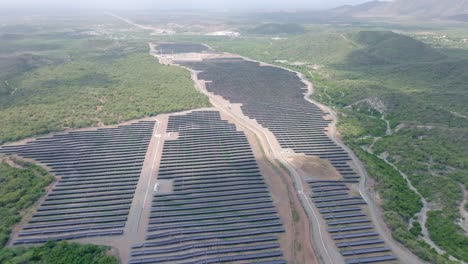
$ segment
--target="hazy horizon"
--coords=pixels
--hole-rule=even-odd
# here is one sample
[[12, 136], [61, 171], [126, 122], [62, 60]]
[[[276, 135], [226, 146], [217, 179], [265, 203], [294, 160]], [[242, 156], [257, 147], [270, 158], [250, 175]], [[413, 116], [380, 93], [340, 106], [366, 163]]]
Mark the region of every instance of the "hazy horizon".
[[332, 0], [328, 1], [324, 0], [251, 0], [247, 1], [233, 0], [215, 1], [217, 0], [198, 0], [186, 1], [182, 0], [166, 1], [158, 0], [154, 1], [146, 0], [94, 0], [83, 0], [79, 1], [73, 0], [41, 0], [37, 1], [31, 0], [18, 0], [14, 1], [6, 0], [0, 0], [0, 9], [64, 9], [69, 8], [92, 9], [184, 9], [298, 9], [302, 8], [319, 9], [324, 9], [349, 4], [353, 5], [370, 1], [368, 0]]

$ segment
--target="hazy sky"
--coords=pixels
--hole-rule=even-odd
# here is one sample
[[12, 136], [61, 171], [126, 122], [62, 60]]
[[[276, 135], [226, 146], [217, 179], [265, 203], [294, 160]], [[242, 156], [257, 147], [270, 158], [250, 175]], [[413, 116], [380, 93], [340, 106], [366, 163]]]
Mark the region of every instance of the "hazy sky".
[[163, 8], [184, 8], [188, 9], [195, 8], [200, 8], [204, 9], [209, 8], [213, 9], [236, 8], [240, 8], [244, 9], [251, 8], [303, 8], [327, 8], [347, 4], [359, 4], [370, 0], [0, 0], [0, 8], [22, 8], [26, 7], [33, 8], [48, 8], [52, 7], [59, 8], [67, 8], [65, 7], [80, 8], [118, 9], [127, 8], [137, 9], [148, 8], [154, 9]]

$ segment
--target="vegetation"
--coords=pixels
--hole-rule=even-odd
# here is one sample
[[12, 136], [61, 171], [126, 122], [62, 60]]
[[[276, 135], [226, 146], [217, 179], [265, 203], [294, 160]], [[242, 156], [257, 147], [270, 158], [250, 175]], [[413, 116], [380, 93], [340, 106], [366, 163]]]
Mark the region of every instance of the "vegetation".
[[417, 194], [410, 190], [405, 180], [389, 165], [380, 159], [372, 155], [357, 147], [353, 148], [358, 156], [365, 164], [367, 172], [376, 180], [377, 184], [376, 188], [384, 202], [383, 201], [382, 208], [387, 212], [395, 212], [406, 222], [422, 209], [422, 204]]
[[4, 246], [7, 241], [13, 226], [20, 221], [23, 212], [34, 204], [45, 192], [45, 188], [53, 181], [53, 177], [45, 170], [33, 164], [21, 162], [16, 160], [15, 163], [19, 164], [23, 168], [16, 168], [11, 166], [4, 161], [0, 162], [0, 193], [2, 194], [0, 198], [0, 248]]
[[419, 222], [414, 222], [413, 225], [414, 226], [409, 229], [411, 230], [409, 230], [412, 235], [417, 236], [421, 235], [422, 230], [421, 226]]
[[375, 179], [377, 183], [376, 188], [382, 199], [382, 207], [384, 210], [384, 220], [392, 231], [393, 238], [401, 243], [416, 254], [423, 260], [438, 264], [452, 263], [453, 262], [444, 257], [437, 254], [437, 252], [424, 242], [418, 239], [420, 232], [417, 227], [409, 229], [408, 220], [418, 213], [422, 206], [420, 199], [414, 192], [410, 190], [404, 179], [390, 166], [380, 159], [366, 152], [356, 145], [351, 145], [353, 150], [361, 161], [365, 164], [365, 167], [370, 176]]
[[376, 65], [396, 63], [414, 63], [440, 60], [446, 58], [444, 56], [431, 47], [410, 37], [398, 34], [388, 31], [359, 31], [354, 37], [357, 43], [364, 45], [364, 48], [352, 52], [347, 59], [349, 64], [356, 65], [362, 65], [366, 64], [371, 65]]
[[463, 235], [463, 230], [458, 226], [452, 223], [458, 219], [456, 214], [447, 215], [444, 211], [429, 211], [428, 214], [428, 218], [427, 227], [430, 233], [431, 239], [437, 242], [438, 245], [446, 250], [450, 254], [459, 259], [463, 259], [464, 260], [468, 259], [468, 250], [466, 250], [468, 247], [468, 237]]
[[320, 27], [314, 26], [304, 34], [296, 35], [281, 39], [275, 40], [268, 38], [258, 38], [254, 39], [246, 37], [227, 39], [222, 39], [214, 38], [201, 40], [207, 43], [213, 48], [247, 56], [250, 57], [260, 59], [267, 62], [272, 62], [284, 60], [290, 62], [301, 62], [313, 64], [330, 64], [338, 62], [356, 47], [356, 44], [351, 41], [347, 41], [348, 38], [347, 33], [332, 30], [326, 31]]
[[[342, 65], [335, 67], [345, 72], [342, 76], [351, 76], [357, 72], [356, 85], [362, 79], [375, 84], [384, 91], [376, 91], [375, 97], [386, 107], [380, 110], [389, 121], [393, 133], [389, 135], [381, 134], [382, 139], [378, 140], [371, 151], [376, 155], [387, 160], [395, 165], [408, 176], [413, 184], [427, 201], [442, 209], [437, 214], [429, 212], [427, 226], [432, 240], [440, 247], [456, 258], [466, 261], [466, 255], [460, 254], [467, 250], [466, 236], [456, 222], [459, 217], [458, 207], [462, 200], [462, 191], [460, 185], [465, 186], [467, 174], [465, 166], [468, 153], [464, 145], [468, 144], [467, 123], [463, 116], [467, 113], [466, 105], [461, 98], [466, 91], [466, 84], [461, 83], [468, 75], [459, 71], [465, 68], [465, 61], [450, 57], [421, 42], [393, 33], [365, 32], [356, 34], [356, 41], [365, 47], [351, 53]], [[407, 246], [416, 239], [409, 236], [405, 230], [395, 231], [393, 236]], [[421, 251], [424, 247], [416, 247], [412, 249], [424, 259], [430, 259], [428, 252]], [[358, 144], [359, 140], [354, 137], [347, 140], [353, 144]], [[419, 232], [417, 227], [410, 230], [413, 236]], [[380, 108], [370, 103], [365, 103], [368, 108]], [[354, 111], [362, 112], [358, 108], [363, 106], [353, 106]], [[391, 221], [386, 214], [387, 222], [392, 227]], [[404, 218], [406, 229], [409, 218]], [[438, 263], [443, 260], [436, 258], [433, 262]], [[402, 190], [394, 190], [395, 192], [401, 194]], [[385, 201], [383, 207], [388, 211]], [[370, 173], [374, 178], [377, 173]], [[406, 216], [398, 211], [399, 216]], [[352, 104], [351, 100], [345, 104]], [[365, 164], [369, 168], [369, 161]]]
[[300, 34], [305, 32], [305, 28], [297, 24], [286, 24], [266, 23], [268, 24], [263, 24], [247, 30], [247, 33], [251, 34], [260, 35], [287, 35]]
[[116, 257], [106, 255], [106, 248], [101, 246], [91, 245], [82, 245], [75, 243], [70, 243], [65, 241], [59, 242], [50, 241], [41, 246], [32, 248], [11, 248], [0, 251], [0, 262], [6, 264], [35, 263], [40, 264], [44, 263], [51, 264], [61, 264], [65, 263], [76, 264], [86, 263], [93, 264], [115, 264], [119, 263]]
[[0, 56], [7, 59], [0, 59], [0, 69], [9, 69], [5, 71], [0, 71], [0, 119], [4, 125], [0, 127], [0, 142], [12, 141], [36, 135], [72, 128], [114, 124], [132, 119], [156, 115], [160, 113], [171, 112], [209, 106], [208, 99], [194, 89], [189, 73], [183, 69], [158, 64], [148, 53], [148, 47], [144, 42], [140, 43], [132, 40], [123, 40], [102, 36], [74, 35], [70, 33], [41, 34], [34, 32], [16, 37], [9, 37], [0, 42]]
[[[33, 164], [11, 159], [6, 159], [0, 163], [0, 192], [2, 195], [0, 198], [0, 263], [10, 264], [31, 263], [44, 263], [51, 264], [74, 263], [78, 264], [82, 263], [109, 264], [118, 263], [118, 258], [111, 256], [107, 256], [105, 247], [90, 245], [80, 245], [75, 243], [59, 242], [50, 241], [41, 246], [28, 248], [22, 247], [4, 247], [9, 237], [12, 227], [20, 221], [22, 217], [33, 204], [45, 193], [45, 188], [53, 182], [53, 177], [45, 170]], [[15, 167], [10, 166], [15, 163]]]

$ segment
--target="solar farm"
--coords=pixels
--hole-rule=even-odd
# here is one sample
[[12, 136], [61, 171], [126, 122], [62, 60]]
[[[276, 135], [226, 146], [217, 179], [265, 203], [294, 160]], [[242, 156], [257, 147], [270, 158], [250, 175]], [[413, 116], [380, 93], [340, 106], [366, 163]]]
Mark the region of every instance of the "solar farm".
[[[164, 140], [158, 173], [154, 177], [160, 182], [169, 183], [170, 189], [154, 187], [146, 233], [139, 239], [140, 243], [129, 245], [129, 263], [247, 263], [285, 263], [278, 237], [285, 231], [246, 137], [242, 131], [238, 131], [235, 125], [221, 118], [218, 111], [206, 110], [168, 116], [166, 135], [177, 135], [175, 139]], [[11, 243], [17, 245], [41, 244], [49, 240], [74, 240], [94, 242], [101, 238], [129, 236], [125, 232], [137, 185], [139, 181], [150, 141], [156, 125], [155, 121], [142, 121], [128, 125], [85, 131], [74, 131], [36, 139], [25, 144], [1, 147], [0, 152], [32, 160], [47, 167], [59, 180]]]
[[[265, 159], [265, 154], [259, 154], [244, 126], [214, 107], [179, 113], [171, 113], [118, 126], [70, 131], [37, 138], [23, 143], [5, 145], [0, 148], [0, 153], [19, 157], [43, 166], [58, 179], [31, 216], [11, 238], [11, 245], [43, 244], [49, 240], [71, 240], [109, 245], [117, 248], [122, 261], [126, 263], [235, 263], [280, 264], [289, 262], [284, 250], [290, 250], [282, 240], [287, 232], [278, 201], [285, 198], [272, 196], [271, 183], [266, 183], [267, 176], [259, 166], [259, 159]], [[244, 118], [255, 120], [257, 127], [270, 131], [280, 148], [326, 160], [340, 174], [340, 179], [321, 179], [313, 175], [303, 178], [307, 197], [320, 215], [330, 241], [340, 259], [347, 263], [393, 263], [397, 260], [369, 217], [367, 203], [355, 189], [361, 178], [356, 172], [350, 154], [326, 132], [332, 122], [321, 108], [303, 98], [309, 89], [296, 73], [226, 54], [226, 57], [176, 61], [179, 66], [184, 66], [195, 71], [199, 80], [203, 80], [207, 91], [234, 104], [239, 104]], [[182, 54], [213, 53], [211, 49], [205, 45], [186, 43], [158, 44], [152, 52], [170, 59], [170, 54]], [[310, 221], [304, 217], [308, 228]]]
[[351, 193], [348, 184], [359, 183], [359, 177], [350, 165], [351, 158], [346, 150], [339, 146], [327, 135], [325, 130], [331, 122], [324, 118], [327, 113], [323, 112], [320, 108], [304, 99], [307, 87], [295, 73], [271, 66], [262, 66], [258, 63], [241, 59], [228, 59], [220, 58], [218, 59], [206, 59], [200, 62], [176, 62], [199, 72], [198, 78], [205, 81], [206, 89], [213, 94], [221, 96], [230, 102], [242, 104], [241, 108], [244, 115], [255, 120], [263, 127], [272, 132], [283, 149], [292, 149], [296, 153], [319, 157], [328, 160], [343, 177], [338, 181], [328, 181], [310, 180], [306, 183], [310, 186], [310, 198], [318, 209], [326, 223], [328, 231], [338, 250], [348, 263], [371, 263], [397, 260], [375, 230], [366, 212], [366, 203], [360, 195]]
[[173, 190], [169, 193], [154, 193], [150, 219], [145, 242], [132, 247], [130, 263], [218, 263], [256, 260], [260, 263], [284, 263], [277, 239], [277, 235], [283, 232], [283, 228], [249, 145], [243, 132], [237, 131], [235, 126], [220, 118], [219, 111], [197, 111], [189, 114], [170, 116], [166, 133], [178, 133], [178, 140], [165, 140], [158, 176], [158, 180], [169, 180], [173, 182]]
[[241, 103], [243, 114], [255, 120], [262, 126], [269, 129], [275, 136], [283, 148], [292, 149], [297, 153], [302, 153], [308, 155], [314, 155], [329, 160], [346, 180], [352, 182], [357, 182], [359, 177], [347, 163], [351, 159], [346, 151], [332, 141], [324, 132], [330, 121], [323, 118], [326, 113], [322, 112], [318, 107], [304, 100], [305, 86], [295, 73], [289, 72], [279, 68], [267, 66], [260, 67], [259, 63], [238, 59], [214, 59], [201, 62], [189, 62], [183, 64], [189, 67], [201, 72], [198, 78], [211, 81], [206, 84], [208, 91], [221, 96], [233, 103]]
[[69, 240], [96, 237], [122, 235], [134, 194], [135, 188], [139, 180], [141, 170], [155, 123], [154, 121], [143, 121], [133, 124], [112, 128], [64, 133], [48, 137], [42, 137], [23, 145], [13, 146], [5, 146], [0, 149], [0, 153], [13, 154], [26, 158], [31, 159], [50, 168], [52, 173], [60, 178], [57, 183], [28, 222], [22, 229], [13, 243], [17, 244], [32, 244], [43, 243], [49, 240]]

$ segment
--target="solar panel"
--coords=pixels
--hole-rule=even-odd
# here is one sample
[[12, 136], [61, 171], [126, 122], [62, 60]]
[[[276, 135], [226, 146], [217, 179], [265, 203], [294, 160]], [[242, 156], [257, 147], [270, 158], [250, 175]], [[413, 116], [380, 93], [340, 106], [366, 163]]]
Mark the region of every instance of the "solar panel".
[[346, 263], [349, 264], [353, 264], [368, 263], [383, 262], [385, 261], [396, 260], [396, 257], [395, 257], [391, 255], [387, 255], [385, 256], [380, 256], [363, 258], [351, 259], [346, 260]]

